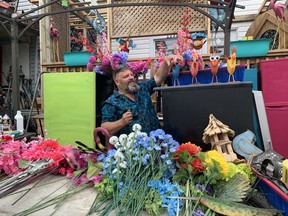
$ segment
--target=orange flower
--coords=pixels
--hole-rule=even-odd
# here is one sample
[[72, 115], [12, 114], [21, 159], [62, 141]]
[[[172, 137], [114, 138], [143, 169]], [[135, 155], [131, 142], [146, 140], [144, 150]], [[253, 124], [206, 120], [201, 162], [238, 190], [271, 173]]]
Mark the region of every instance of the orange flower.
[[188, 151], [189, 156], [192, 156], [197, 154], [202, 150], [201, 147], [198, 146], [189, 142], [183, 144], [181, 144], [175, 152], [174, 154], [174, 158], [177, 160], [179, 160], [180, 156], [179, 158], [179, 153], [181, 153], [185, 151]]
[[191, 166], [193, 167], [193, 171], [192, 171], [193, 173], [197, 172], [201, 172], [205, 170], [205, 169], [202, 164], [202, 161], [200, 159], [196, 158], [192, 161], [191, 162]]

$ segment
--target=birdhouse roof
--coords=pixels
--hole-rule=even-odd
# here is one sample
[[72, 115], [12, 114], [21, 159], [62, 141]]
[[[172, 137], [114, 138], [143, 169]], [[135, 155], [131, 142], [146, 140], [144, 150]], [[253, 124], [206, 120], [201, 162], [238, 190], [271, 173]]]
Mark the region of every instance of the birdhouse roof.
[[215, 136], [213, 135], [223, 134], [227, 133], [229, 137], [234, 137], [235, 133], [235, 132], [226, 125], [222, 123], [222, 122], [215, 118], [213, 114], [210, 114], [209, 119], [209, 123], [207, 127], [205, 128], [202, 139], [205, 144], [210, 143], [210, 137]]

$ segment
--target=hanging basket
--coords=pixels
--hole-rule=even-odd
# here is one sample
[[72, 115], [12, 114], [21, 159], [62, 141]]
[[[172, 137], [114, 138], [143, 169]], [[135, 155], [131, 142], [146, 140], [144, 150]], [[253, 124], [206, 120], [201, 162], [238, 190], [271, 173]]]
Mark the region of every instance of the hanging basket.
[[84, 66], [88, 64], [89, 60], [89, 59], [92, 54], [87, 51], [80, 51], [78, 52], [64, 52], [64, 61], [65, 65], [70, 66]]

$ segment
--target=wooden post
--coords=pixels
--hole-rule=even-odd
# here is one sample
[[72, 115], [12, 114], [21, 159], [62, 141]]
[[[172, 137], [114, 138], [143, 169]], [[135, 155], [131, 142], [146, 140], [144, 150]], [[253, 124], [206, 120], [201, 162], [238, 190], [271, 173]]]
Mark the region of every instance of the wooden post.
[[[108, 50], [112, 50], [111, 36], [111, 32], [112, 18], [112, 8], [108, 8], [106, 9], [107, 11], [107, 38], [108, 46]], [[111, 4], [111, 0], [107, 0], [107, 4]]]

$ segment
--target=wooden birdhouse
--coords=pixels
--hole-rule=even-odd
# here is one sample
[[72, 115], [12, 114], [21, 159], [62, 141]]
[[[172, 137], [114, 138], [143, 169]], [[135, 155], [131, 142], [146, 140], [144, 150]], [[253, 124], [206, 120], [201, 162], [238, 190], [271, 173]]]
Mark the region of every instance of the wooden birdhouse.
[[233, 161], [237, 159], [237, 155], [234, 152], [232, 146], [232, 141], [229, 140], [229, 137], [234, 137], [235, 133], [234, 131], [230, 129], [227, 125], [223, 124], [222, 122], [215, 118], [213, 114], [210, 114], [209, 119], [209, 123], [207, 127], [205, 128], [202, 139], [205, 144], [211, 143], [212, 148], [222, 154], [228, 162]]

